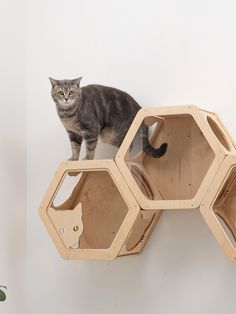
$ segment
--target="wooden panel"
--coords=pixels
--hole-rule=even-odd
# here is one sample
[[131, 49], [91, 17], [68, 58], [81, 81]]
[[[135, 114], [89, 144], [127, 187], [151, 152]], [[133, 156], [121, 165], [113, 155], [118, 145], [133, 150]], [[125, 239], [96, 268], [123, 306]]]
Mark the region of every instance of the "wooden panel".
[[233, 168], [222, 189], [220, 193], [213, 206], [213, 211], [223, 220], [225, 224], [229, 229], [234, 238], [234, 245], [235, 247], [236, 235], [236, 168]]
[[68, 201], [59, 207], [60, 208], [70, 205], [72, 209], [76, 204], [81, 203], [83, 207], [83, 219], [84, 229], [80, 239], [80, 248], [104, 249], [110, 247], [113, 240], [116, 235], [118, 230], [126, 215], [128, 210], [127, 206], [110, 176], [106, 171], [92, 171], [90, 172], [83, 172], [82, 180], [82, 184], [79, 182]]
[[83, 232], [82, 212], [83, 212], [81, 202], [75, 208], [71, 209], [56, 209], [50, 206], [47, 211], [49, 217], [57, 233], [64, 245], [66, 249], [78, 249], [80, 246], [80, 237]]
[[127, 255], [138, 254], [143, 250], [156, 224], [162, 212], [163, 211], [147, 211], [141, 210], [127, 239], [119, 254], [119, 256]]
[[[168, 142], [168, 149], [166, 153], [162, 158], [156, 159], [143, 154], [142, 155], [143, 159], [139, 166], [146, 175], [147, 179], [151, 184], [151, 189], [154, 194], [154, 199], [158, 199], [171, 200], [183, 200], [193, 198], [205, 176], [214, 158], [214, 153], [193, 118], [189, 115], [173, 115], [169, 116], [161, 116], [164, 122], [158, 132], [154, 131], [155, 136], [151, 140], [153, 146], [158, 147], [164, 142]], [[126, 155], [126, 163], [128, 164], [132, 162], [132, 158], [130, 161]], [[133, 175], [137, 183], [137, 181], [133, 173]], [[146, 197], [150, 197], [144, 193]]]
[[[66, 259], [85, 259], [110, 260], [117, 257], [128, 236], [139, 213], [140, 208], [113, 160], [84, 160], [82, 161], [66, 161], [61, 163], [41, 203], [39, 212], [42, 219], [61, 256]], [[60, 198], [56, 197], [60, 194]], [[70, 176], [76, 176], [76, 178]]]
[[209, 189], [200, 207], [201, 213], [216, 239], [226, 255], [231, 261], [236, 261], [236, 153], [234, 156], [233, 154], [226, 157], [222, 164]]

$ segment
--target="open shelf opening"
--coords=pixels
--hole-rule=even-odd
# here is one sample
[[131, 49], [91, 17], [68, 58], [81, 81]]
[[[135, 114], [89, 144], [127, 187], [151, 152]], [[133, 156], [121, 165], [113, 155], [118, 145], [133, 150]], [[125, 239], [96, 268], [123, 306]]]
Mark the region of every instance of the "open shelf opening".
[[[62, 242], [67, 249], [106, 249], [110, 247], [128, 211], [128, 207], [117, 188], [108, 171], [85, 171], [78, 173], [78, 179], [74, 172], [74, 177], [66, 175], [63, 179], [63, 181], [52, 202], [51, 206], [48, 208], [47, 213]], [[64, 202], [59, 203], [60, 199]]]
[[222, 227], [230, 239], [236, 249], [236, 167], [233, 167], [230, 172], [227, 179], [224, 184], [218, 196], [213, 205], [213, 210], [217, 217]]
[[[163, 143], [168, 143], [167, 153], [162, 158], [154, 158], [147, 155], [139, 148], [138, 152], [135, 156], [127, 152], [125, 157], [125, 161], [136, 183], [145, 197], [151, 200], [183, 200], [192, 199], [196, 194], [209, 168], [215, 157], [215, 154], [192, 116], [187, 114], [178, 114], [174, 115], [165, 115], [158, 117], [153, 116], [144, 118], [153, 125], [155, 122], [155, 127], [150, 130], [149, 140], [153, 147], [157, 148]], [[135, 145], [135, 140], [132, 144]], [[139, 136], [137, 132], [136, 137]]]

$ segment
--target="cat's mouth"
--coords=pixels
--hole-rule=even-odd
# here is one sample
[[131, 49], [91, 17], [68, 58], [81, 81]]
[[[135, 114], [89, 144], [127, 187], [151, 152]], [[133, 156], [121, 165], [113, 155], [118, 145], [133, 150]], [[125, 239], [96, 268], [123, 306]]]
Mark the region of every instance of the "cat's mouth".
[[72, 102], [72, 103], [68, 101], [63, 101], [65, 102], [59, 102], [59, 107], [63, 109], [69, 109], [73, 107], [74, 107], [74, 102]]

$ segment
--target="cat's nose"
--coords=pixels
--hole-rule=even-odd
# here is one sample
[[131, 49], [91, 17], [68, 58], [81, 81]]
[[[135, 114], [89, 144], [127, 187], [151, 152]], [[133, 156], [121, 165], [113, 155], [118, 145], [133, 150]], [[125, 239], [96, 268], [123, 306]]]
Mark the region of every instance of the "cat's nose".
[[69, 98], [67, 98], [65, 97], [66, 102], [67, 102]]

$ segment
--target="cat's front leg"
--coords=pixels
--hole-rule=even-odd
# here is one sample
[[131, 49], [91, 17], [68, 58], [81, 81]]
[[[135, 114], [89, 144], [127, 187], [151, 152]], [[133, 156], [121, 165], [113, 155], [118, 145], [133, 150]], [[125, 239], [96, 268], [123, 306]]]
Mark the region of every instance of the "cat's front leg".
[[91, 160], [94, 159], [95, 151], [97, 145], [98, 139], [98, 135], [92, 134], [85, 134], [84, 137], [86, 145], [86, 157], [83, 159], [87, 160]]
[[70, 141], [72, 151], [72, 155], [70, 159], [68, 159], [74, 161], [79, 159], [81, 145], [83, 140], [83, 137], [75, 133], [68, 131], [68, 133]]

